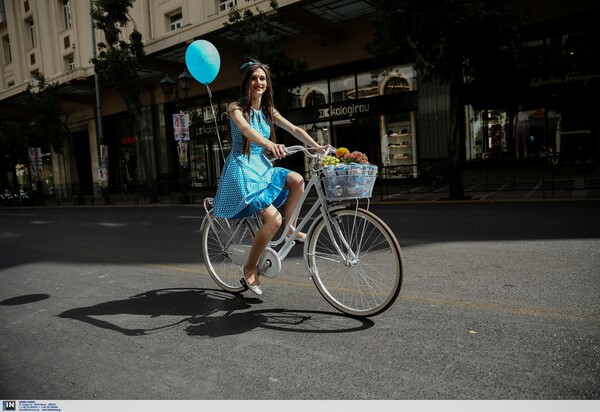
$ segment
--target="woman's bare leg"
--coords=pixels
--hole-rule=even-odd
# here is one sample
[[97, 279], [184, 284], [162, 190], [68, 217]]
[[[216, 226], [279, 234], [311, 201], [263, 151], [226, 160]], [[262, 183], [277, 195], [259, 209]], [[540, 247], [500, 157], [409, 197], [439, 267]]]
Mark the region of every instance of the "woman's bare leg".
[[252, 245], [249, 252], [248, 259], [245, 265], [245, 271], [244, 275], [246, 282], [253, 286], [260, 284], [257, 274], [257, 265], [262, 254], [277, 231], [281, 227], [282, 219], [280, 212], [272, 205], [258, 213], [263, 222], [256, 234]]
[[[285, 204], [285, 216], [288, 220], [292, 215], [300, 200], [303, 194], [305, 187], [305, 183], [303, 177], [299, 174], [295, 172], [290, 172], [287, 177], [286, 181], [285, 188], [289, 190], [288, 198]], [[292, 223], [292, 226], [296, 227], [298, 217], [296, 217]], [[303, 237], [300, 234], [299, 237]]]

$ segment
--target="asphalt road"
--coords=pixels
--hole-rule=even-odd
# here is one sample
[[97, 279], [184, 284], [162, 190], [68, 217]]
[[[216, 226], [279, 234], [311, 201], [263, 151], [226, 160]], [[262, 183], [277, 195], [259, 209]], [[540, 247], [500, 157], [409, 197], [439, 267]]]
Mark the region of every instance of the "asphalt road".
[[233, 295], [219, 290], [207, 274], [201, 257], [199, 228], [203, 211], [198, 207], [0, 208], [0, 399], [520, 399], [600, 399], [600, 202], [579, 202], [467, 203], [404, 204], [372, 207], [397, 234], [405, 259], [404, 285], [398, 300], [387, 312], [369, 319], [350, 319], [328, 305], [307, 276], [299, 248], [283, 264], [283, 274], [263, 281], [263, 296]]

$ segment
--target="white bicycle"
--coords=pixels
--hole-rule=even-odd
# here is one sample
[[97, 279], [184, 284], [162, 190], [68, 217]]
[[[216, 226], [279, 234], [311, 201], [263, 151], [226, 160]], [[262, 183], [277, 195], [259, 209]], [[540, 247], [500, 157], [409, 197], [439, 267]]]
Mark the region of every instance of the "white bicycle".
[[[389, 227], [377, 216], [366, 208], [360, 207], [359, 199], [368, 199], [371, 195], [377, 167], [371, 166], [375, 172], [357, 178], [349, 170], [346, 177], [331, 176], [331, 168], [322, 168], [321, 159], [324, 155], [302, 146], [291, 146], [285, 149], [288, 154], [303, 152], [310, 158], [309, 167], [310, 176], [304, 194], [291, 217], [286, 217], [287, 224], [279, 238], [273, 239], [259, 260], [258, 270], [259, 276], [274, 277], [281, 273], [282, 262], [295, 244], [296, 236], [314, 219], [307, 231], [303, 254], [307, 269], [315, 285], [323, 297], [336, 309], [348, 315], [363, 317], [377, 315], [389, 308], [395, 301], [401, 289], [403, 277], [403, 257], [398, 241]], [[228, 219], [215, 216], [212, 210], [212, 198], [207, 198], [204, 203], [206, 214], [201, 227], [203, 256], [210, 276], [222, 289], [234, 293], [241, 293], [247, 289], [240, 281], [240, 268], [245, 262], [256, 232], [262, 223], [260, 218], [256, 215], [239, 219]], [[297, 218], [308, 195], [314, 189], [318, 198], [294, 228], [289, 224]], [[292, 235], [285, 236], [292, 230]]]

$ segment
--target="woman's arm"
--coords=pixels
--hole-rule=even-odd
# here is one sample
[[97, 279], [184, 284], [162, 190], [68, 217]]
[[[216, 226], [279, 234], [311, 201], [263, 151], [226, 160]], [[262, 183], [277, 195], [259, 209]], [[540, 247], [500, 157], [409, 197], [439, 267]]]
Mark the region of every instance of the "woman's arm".
[[284, 145], [279, 145], [263, 136], [252, 127], [244, 116], [241, 108], [238, 103], [231, 103], [228, 108], [228, 112], [230, 117], [236, 125], [244, 137], [245, 137], [256, 144], [264, 148], [273, 155], [279, 158], [285, 157]]
[[283, 117], [279, 112], [275, 110], [274, 113], [274, 117], [276, 125], [287, 131], [303, 143], [310, 147], [317, 148], [323, 147], [317, 143], [304, 129], [293, 124]]

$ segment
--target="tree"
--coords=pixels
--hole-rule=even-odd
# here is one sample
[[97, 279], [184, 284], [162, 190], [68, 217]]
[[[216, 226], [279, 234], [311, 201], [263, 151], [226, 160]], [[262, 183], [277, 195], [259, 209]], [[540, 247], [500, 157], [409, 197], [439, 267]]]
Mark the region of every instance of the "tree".
[[[105, 41], [98, 44], [99, 54], [92, 61], [98, 74], [101, 86], [117, 91], [123, 99], [132, 118], [135, 136], [138, 137], [138, 147], [147, 183], [150, 185], [151, 201], [158, 201], [156, 190], [156, 183], [152, 176], [149, 155], [145, 142], [140, 141], [145, 129], [143, 122], [142, 107], [140, 96], [141, 87], [138, 73], [142, 66], [141, 62], [145, 54], [142, 35], [137, 29], [129, 13], [133, 5], [134, 0], [94, 0], [91, 15], [95, 27], [104, 33]], [[127, 26], [129, 22], [133, 23], [133, 29], [129, 36], [127, 41], [123, 40], [122, 30]]]
[[[27, 159], [26, 154], [28, 145], [25, 132], [26, 124], [25, 122], [6, 119], [0, 119], [0, 151], [3, 155], [0, 158], [0, 171], [14, 171], [18, 162], [23, 162]], [[0, 176], [0, 188], [8, 183], [8, 173], [3, 173], [3, 176]]]
[[236, 7], [230, 8], [228, 22], [224, 23], [235, 40], [247, 50], [246, 55], [255, 58], [269, 65], [272, 69], [272, 74], [275, 82], [289, 86], [293, 80], [298, 78], [298, 74], [307, 70], [308, 64], [298, 59], [293, 58], [286, 55], [284, 45], [291, 35], [283, 29], [284, 25], [280, 23], [280, 15], [278, 11], [278, 4], [277, 0], [271, 0], [269, 4], [270, 10], [266, 11], [255, 5], [255, 13], [249, 8], [244, 9], [243, 13]]
[[[62, 153], [65, 141], [69, 135], [69, 130], [66, 124], [62, 119], [64, 113], [61, 107], [58, 90], [59, 83], [46, 83], [44, 75], [39, 75], [36, 81], [36, 86], [29, 84], [24, 94], [27, 105], [31, 108], [34, 114], [29, 144], [31, 146], [37, 146], [47, 149], [51, 148], [56, 153]], [[38, 88], [37, 92], [34, 92], [34, 87]]]
[[435, 81], [449, 85], [450, 95], [451, 134], [448, 140], [448, 152], [450, 163], [450, 199], [464, 199], [460, 167], [461, 153], [460, 149], [462, 102], [462, 96], [465, 80], [472, 82], [482, 81], [492, 74], [508, 70], [515, 64], [519, 41], [519, 29], [527, 17], [527, 10], [518, 1], [496, 0], [438, 0], [434, 2], [425, 2], [418, 0], [372, 0], [376, 12], [373, 39], [365, 48], [378, 59], [387, 62], [396, 61], [410, 54], [417, 57], [415, 68], [425, 81]]
[[8, 156], [15, 161], [18, 161], [21, 157], [25, 155], [27, 148], [27, 142], [25, 132], [25, 123], [6, 119], [2, 119], [0, 122], [0, 152]]

